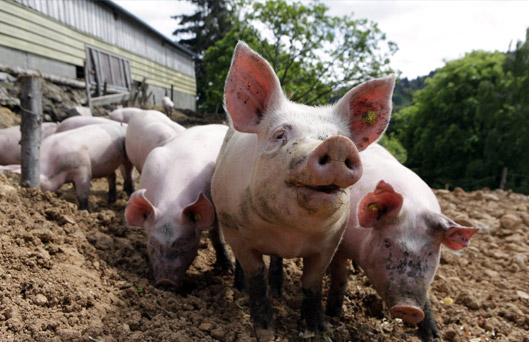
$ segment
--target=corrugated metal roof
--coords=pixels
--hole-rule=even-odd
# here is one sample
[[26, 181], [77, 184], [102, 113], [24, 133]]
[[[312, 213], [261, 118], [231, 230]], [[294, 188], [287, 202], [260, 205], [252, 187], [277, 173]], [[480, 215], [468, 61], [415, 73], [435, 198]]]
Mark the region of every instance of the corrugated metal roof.
[[103, 0], [103, 2], [111, 7], [120, 11], [147, 28], [153, 33], [164, 40], [183, 52], [194, 58], [196, 57], [195, 53], [181, 45], [167, 38], [167, 37], [156, 30], [139, 18], [122, 7], [115, 3], [110, 0]]

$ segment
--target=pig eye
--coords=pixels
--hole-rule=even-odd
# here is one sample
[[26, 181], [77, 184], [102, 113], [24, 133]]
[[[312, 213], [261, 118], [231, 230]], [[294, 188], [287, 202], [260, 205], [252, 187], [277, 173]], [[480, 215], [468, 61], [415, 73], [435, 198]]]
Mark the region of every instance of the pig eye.
[[277, 140], [286, 140], [286, 132], [283, 130], [279, 130], [281, 131], [276, 132], [274, 136], [274, 139]]
[[389, 240], [385, 239], [384, 242], [385, 247], [387, 248], [391, 248], [392, 244]]

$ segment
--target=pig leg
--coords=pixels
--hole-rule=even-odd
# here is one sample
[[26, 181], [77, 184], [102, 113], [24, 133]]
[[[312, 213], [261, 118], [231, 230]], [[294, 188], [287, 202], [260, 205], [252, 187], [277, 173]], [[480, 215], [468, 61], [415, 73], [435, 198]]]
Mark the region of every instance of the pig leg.
[[134, 167], [131, 162], [127, 159], [125, 159], [121, 165], [120, 167], [120, 171], [124, 180], [123, 190], [126, 192], [129, 197], [135, 191], [133, 179], [133, 175]]
[[[272, 295], [276, 298], [280, 298], [282, 296], [283, 292], [284, 277], [283, 276], [283, 259], [280, 257], [270, 256], [270, 264], [268, 274], [268, 281], [271, 291]], [[243, 271], [238, 260], [236, 260], [235, 272], [234, 283], [234, 287], [241, 292], [246, 292], [245, 283], [245, 279]]]
[[78, 196], [79, 203], [78, 210], [88, 210], [88, 199], [90, 191], [91, 182], [91, 173], [90, 166], [85, 168], [78, 168], [73, 171], [73, 175], [72, 179], [76, 189], [77, 196]]
[[418, 328], [418, 334], [423, 342], [430, 341], [436, 338], [440, 338], [440, 334], [432, 312], [431, 303], [428, 295], [424, 306], [423, 311], [425, 315], [423, 320], [417, 324]]
[[275, 256], [270, 256], [270, 262], [268, 275], [269, 283], [271, 290], [272, 295], [276, 298], [280, 298], [282, 296], [283, 292], [284, 277], [283, 276], [283, 258]]
[[108, 182], [108, 204], [115, 203], [117, 198], [116, 185], [116, 175], [114, 171], [112, 174], [106, 177]]
[[246, 292], [245, 280], [244, 273], [238, 259], [236, 259], [236, 262], [234, 276], [234, 287], [242, 293]]
[[220, 267], [224, 271], [229, 271], [233, 269], [233, 264], [228, 253], [220, 228], [216, 225], [209, 233], [209, 237], [212, 243], [216, 253], [216, 265]]
[[263, 334], [263, 330], [273, 330], [273, 319], [266, 274], [265, 270], [266, 268], [261, 254], [253, 249], [249, 249], [237, 248], [241, 245], [231, 243], [232, 249], [237, 257], [245, 276], [249, 297], [250, 311], [250, 315], [257, 335]]
[[307, 329], [315, 332], [319, 332], [328, 330], [328, 327], [324, 320], [321, 301], [322, 299], [322, 280], [326, 270], [331, 260], [332, 256], [322, 255], [314, 255], [303, 259], [302, 291], [303, 295], [301, 311], [301, 318], [305, 321]]
[[330, 266], [330, 270], [331, 280], [330, 289], [327, 301], [326, 310], [326, 315], [333, 317], [340, 317], [342, 310], [344, 297], [347, 284], [348, 280], [347, 275], [347, 258], [341, 256], [338, 252], [334, 257], [332, 262]]

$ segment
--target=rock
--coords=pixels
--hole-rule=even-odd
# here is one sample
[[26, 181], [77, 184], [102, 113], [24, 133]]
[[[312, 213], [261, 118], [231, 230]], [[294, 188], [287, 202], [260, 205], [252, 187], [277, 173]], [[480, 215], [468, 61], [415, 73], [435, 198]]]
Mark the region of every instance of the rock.
[[0, 196], [8, 196], [8, 195], [16, 193], [16, 188], [13, 187], [9, 185], [4, 184], [0, 184]]
[[464, 194], [465, 192], [462, 188], [458, 187], [456, 187], [453, 191], [454, 194], [459, 195]]
[[42, 294], [37, 294], [33, 299], [33, 303], [39, 306], [43, 306], [47, 304], [48, 300], [47, 297]]
[[526, 264], [526, 256], [523, 254], [517, 254], [513, 256], [512, 261], [514, 263], [518, 265], [523, 268], [525, 268]]
[[502, 228], [508, 229], [512, 229], [514, 227], [518, 224], [522, 222], [522, 219], [518, 216], [511, 214], [504, 214], [500, 219], [500, 223]]
[[105, 250], [109, 250], [114, 247], [114, 243], [112, 237], [111, 237], [106, 234], [99, 232], [95, 232], [95, 233], [88, 235], [87, 236], [87, 240], [91, 243], [98, 249]]
[[524, 299], [529, 299], [529, 294], [528, 294], [525, 292], [518, 290], [516, 292], [519, 298]]
[[499, 273], [495, 271], [489, 269], [484, 271], [484, 276], [485, 274], [488, 278], [495, 279], [499, 278]]
[[520, 213], [520, 216], [525, 225], [529, 226], [529, 213], [525, 212], [524, 213]]
[[203, 322], [205, 323], [201, 323], [198, 328], [200, 329], [198, 330], [206, 331], [210, 331], [212, 328], [212, 324], [208, 322]]
[[482, 199], [490, 201], [493, 201], [498, 202], [499, 200], [499, 199], [496, 195], [492, 194], [484, 194], [482, 197]]
[[481, 304], [476, 297], [471, 294], [467, 292], [462, 292], [457, 299], [457, 302], [462, 304], [473, 310], [478, 310], [481, 306]]
[[17, 81], [17, 78], [8, 73], [2, 72], [0, 72], [0, 82], [8, 82], [13, 83]]
[[67, 113], [68, 117], [75, 116], [92, 116], [92, 114], [89, 107], [77, 106], [68, 110]]
[[5, 128], [14, 126], [20, 124], [20, 117], [14, 114], [9, 108], [1, 107], [0, 108], [0, 128]]

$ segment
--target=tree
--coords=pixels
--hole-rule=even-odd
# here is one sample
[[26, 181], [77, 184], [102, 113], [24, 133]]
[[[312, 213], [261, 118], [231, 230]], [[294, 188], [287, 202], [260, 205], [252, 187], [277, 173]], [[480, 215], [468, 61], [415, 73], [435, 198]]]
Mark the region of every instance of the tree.
[[224, 37], [231, 29], [233, 25], [230, 4], [228, 0], [187, 0], [197, 5], [197, 11], [191, 15], [177, 15], [170, 17], [177, 20], [180, 27], [172, 33], [178, 37], [185, 36], [180, 39], [178, 43], [195, 53], [195, 71], [197, 86], [197, 92], [198, 102], [203, 101], [205, 94], [204, 92], [207, 87], [205, 79], [205, 72], [203, 62], [204, 52], [208, 48]]
[[415, 171], [433, 187], [442, 187], [446, 184], [472, 189], [479, 188], [484, 186], [497, 187], [502, 167], [506, 166], [512, 159], [512, 155], [505, 150], [509, 144], [504, 138], [509, 126], [512, 122], [505, 106], [509, 83], [509, 76], [504, 74], [503, 64], [506, 58], [504, 54], [497, 52], [491, 53], [480, 51], [473, 51], [461, 59], [449, 62], [432, 77], [427, 79], [425, 88], [415, 93], [413, 105], [402, 110], [395, 115], [399, 139], [408, 152], [407, 165]]
[[[230, 45], [233, 52], [235, 38], [246, 37], [251, 31], [255, 38], [248, 44], [270, 62], [276, 72], [287, 95], [294, 101], [312, 105], [327, 103], [337, 99], [352, 87], [369, 78], [378, 77], [391, 72], [389, 66], [389, 57], [398, 49], [392, 41], [383, 46], [386, 37], [378, 28], [376, 24], [363, 19], [354, 19], [352, 15], [340, 17], [329, 16], [325, 5], [319, 2], [305, 3], [280, 0], [269, 0], [265, 2], [242, 2], [241, 10], [232, 31], [216, 43], [223, 52]], [[219, 49], [211, 48], [204, 54], [209, 63], [214, 63], [214, 67], [208, 63], [207, 82], [208, 86], [218, 88], [209, 90], [207, 103], [222, 103], [222, 95], [223, 83], [215, 82], [218, 76], [213, 70], [228, 70], [230, 61], [208, 58], [208, 54], [218, 54]], [[207, 105], [207, 111], [215, 109]]]
[[[508, 131], [504, 138], [506, 142], [506, 150], [510, 155], [509, 173], [507, 180], [507, 187], [517, 191], [529, 194], [529, 154], [526, 152], [529, 147], [529, 47], [529, 27], [526, 32], [526, 40], [517, 42], [515, 51], [508, 53], [504, 65], [504, 71], [513, 77], [508, 85], [509, 88], [508, 97], [504, 106], [504, 115], [493, 123], [494, 127], [502, 125], [508, 127]], [[494, 147], [490, 145], [490, 150]]]

